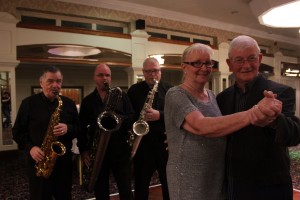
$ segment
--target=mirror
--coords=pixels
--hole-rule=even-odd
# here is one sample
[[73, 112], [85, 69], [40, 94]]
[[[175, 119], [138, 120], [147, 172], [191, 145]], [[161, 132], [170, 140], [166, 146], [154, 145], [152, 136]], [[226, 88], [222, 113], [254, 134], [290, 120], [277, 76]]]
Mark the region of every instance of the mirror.
[[0, 90], [1, 98], [1, 117], [2, 137], [2, 145], [11, 145], [13, 144], [12, 135], [12, 127], [11, 108], [11, 86], [10, 82], [11, 80], [10, 76], [10, 72], [2, 71], [0, 73], [0, 78], [1, 92]]

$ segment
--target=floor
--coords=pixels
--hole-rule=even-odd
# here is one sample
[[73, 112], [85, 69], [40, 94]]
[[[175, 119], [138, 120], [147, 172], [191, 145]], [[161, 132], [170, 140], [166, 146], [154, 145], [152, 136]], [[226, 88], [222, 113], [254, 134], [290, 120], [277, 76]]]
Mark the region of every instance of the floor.
[[[158, 186], [151, 187], [149, 191], [149, 200], [163, 200], [162, 195], [161, 187], [160, 185], [156, 185]], [[294, 190], [293, 196], [293, 200], [300, 200], [300, 191], [296, 190]], [[112, 195], [111, 200], [119, 200], [118, 196], [113, 196]]]
[[[24, 157], [15, 152], [11, 154], [0, 154], [1, 161], [0, 164], [0, 174], [2, 178], [0, 180], [0, 199], [19, 199], [19, 198], [23, 199], [27, 199], [26, 196], [28, 196], [28, 191], [26, 190], [27, 186], [27, 178], [24, 172], [25, 167], [24, 166]], [[150, 187], [149, 192], [149, 200], [162, 200], [162, 195], [161, 186], [156, 184], [159, 181], [153, 180], [154, 185]], [[90, 200], [94, 199], [92, 194], [84, 193], [81, 189], [76, 180], [73, 185], [73, 195], [74, 199], [83, 199], [82, 197], [86, 197], [84, 199], [90, 199]], [[7, 144], [11, 144], [11, 127], [3, 129], [4, 136], [3, 141]], [[298, 181], [295, 185], [297, 189], [294, 190], [293, 200], [300, 200], [300, 190], [298, 190]], [[111, 200], [120, 200], [117, 194], [111, 195]], [[298, 170], [294, 170], [297, 175], [300, 171]], [[293, 174], [294, 178], [297, 176]]]
[[[149, 190], [149, 199], [147, 200], [160, 200], [164, 199], [162, 197], [162, 193], [161, 186], [159, 185], [154, 185], [156, 186], [151, 186]], [[119, 200], [119, 199], [118, 195], [111, 195], [111, 196], [110, 200]]]

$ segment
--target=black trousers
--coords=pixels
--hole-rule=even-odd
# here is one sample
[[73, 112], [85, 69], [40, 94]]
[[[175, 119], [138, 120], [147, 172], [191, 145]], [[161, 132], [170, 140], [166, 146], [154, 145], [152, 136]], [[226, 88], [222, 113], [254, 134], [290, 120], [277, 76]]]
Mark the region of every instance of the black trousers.
[[68, 152], [62, 156], [58, 156], [53, 170], [49, 178], [44, 178], [36, 176], [35, 162], [29, 155], [29, 163], [30, 165], [28, 169], [29, 177], [29, 183], [30, 199], [33, 200], [71, 200], [72, 198], [71, 189], [72, 191], [72, 175], [73, 171], [72, 156], [72, 152]]
[[234, 181], [234, 182], [231, 188], [231, 190], [229, 186], [228, 195], [228, 200], [281, 200], [292, 200], [293, 198], [293, 188], [292, 183], [291, 181], [287, 183], [282, 184], [264, 185], [252, 184], [249, 182]]
[[120, 200], [132, 200], [133, 198], [131, 184], [131, 162], [129, 158], [129, 152], [119, 156], [113, 155], [108, 152], [108, 153], [105, 157], [102, 165], [100, 173], [96, 182], [94, 192], [95, 192], [95, 196], [97, 200], [109, 200], [110, 198], [109, 196], [110, 192], [109, 179], [110, 173], [111, 171], [113, 175], [117, 184], [119, 195]]
[[158, 149], [154, 150], [144, 151], [144, 149], [143, 148], [141, 152], [138, 151], [135, 157], [134, 158], [134, 169], [135, 191], [135, 199], [138, 200], [148, 200], [149, 192], [149, 187], [151, 179], [151, 178], [155, 172], [156, 171], [157, 171], [159, 175], [159, 179], [162, 186], [162, 188], [163, 200], [170, 200], [169, 195], [167, 182], [166, 171], [166, 167], [168, 156], [168, 154], [166, 150], [162, 148], [159, 149], [161, 149], [160, 153]]

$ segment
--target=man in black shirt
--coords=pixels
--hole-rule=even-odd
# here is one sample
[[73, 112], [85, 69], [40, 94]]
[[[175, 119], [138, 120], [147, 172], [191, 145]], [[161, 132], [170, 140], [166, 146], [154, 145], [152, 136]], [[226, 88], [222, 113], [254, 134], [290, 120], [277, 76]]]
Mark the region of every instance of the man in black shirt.
[[[28, 163], [30, 199], [33, 200], [51, 200], [54, 198], [57, 200], [71, 200], [72, 178], [72, 154], [71, 149], [72, 145], [72, 141], [76, 136], [80, 127], [79, 125], [78, 114], [75, 104], [72, 100], [66, 97], [62, 96], [57, 97], [61, 89], [63, 77], [60, 70], [53, 66], [52, 66], [45, 69], [40, 79], [40, 85], [42, 89], [41, 93], [33, 95], [24, 99], [20, 106], [13, 129], [13, 138], [17, 143], [20, 149], [25, 149], [25, 152], [28, 157]], [[51, 135], [64, 145], [66, 149], [66, 153], [62, 156], [58, 156], [51, 174], [48, 178], [41, 177], [36, 175], [36, 166], [45, 159], [46, 149], [42, 150], [41, 146], [46, 135]], [[54, 116], [55, 120], [59, 120], [57, 123], [50, 121], [51, 115]], [[59, 105], [59, 97], [62, 103], [61, 108]], [[48, 126], [54, 129], [47, 130]], [[58, 114], [54, 111], [59, 111]]]
[[248, 36], [243, 35], [235, 38], [231, 41], [227, 61], [230, 70], [235, 76], [236, 81], [234, 85], [226, 89], [217, 96], [218, 105], [223, 115], [227, 115], [246, 110], [252, 107], [264, 98], [263, 90], [272, 91], [282, 103], [282, 113], [279, 114], [274, 121], [266, 126], [250, 125], [227, 136], [226, 165], [228, 193], [228, 200], [292, 200], [293, 196], [292, 182], [290, 172], [290, 161], [288, 151], [288, 147], [298, 145], [300, 141], [300, 123], [299, 118], [295, 116], [295, 91], [290, 87], [267, 79], [259, 74], [259, 68], [263, 56], [257, 43], [254, 39]]
[[162, 185], [163, 200], [168, 200], [169, 196], [166, 175], [166, 166], [168, 157], [168, 153], [166, 149], [167, 145], [165, 143], [166, 139], [164, 121], [164, 100], [167, 90], [172, 86], [166, 83], [160, 81], [161, 77], [161, 70], [158, 61], [154, 58], [147, 58], [143, 64], [143, 73], [145, 77], [145, 81], [139, 82], [130, 87], [127, 93], [135, 110], [136, 113], [140, 113], [144, 106], [148, 94], [154, 85], [154, 78], [159, 82], [157, 91], [154, 97], [152, 108], [146, 109], [144, 118], [149, 125], [149, 133], [143, 136], [133, 159], [134, 163], [135, 196], [135, 199], [140, 200], [147, 200], [149, 193], [149, 187], [152, 176], [157, 169], [159, 174], [159, 178]]
[[[107, 89], [105, 85], [106, 84], [110, 85], [111, 81], [111, 69], [105, 64], [99, 64], [96, 68], [94, 74], [94, 80], [96, 84], [95, 90], [83, 99], [80, 109], [79, 116], [81, 124], [82, 130], [78, 138], [78, 145], [83, 161], [86, 166], [93, 167], [91, 165], [92, 161], [89, 155], [91, 155], [91, 144], [100, 130], [100, 134], [111, 134], [104, 158], [102, 163], [100, 172], [98, 177], [90, 177], [97, 179], [94, 189], [96, 199], [109, 199], [109, 175], [111, 170], [117, 183], [119, 191], [119, 196], [121, 200], [128, 200], [132, 199], [131, 184], [131, 172], [130, 151], [129, 146], [127, 143], [128, 129], [132, 127], [134, 120], [135, 113], [125, 92], [123, 92], [120, 100], [115, 99], [107, 102]], [[114, 108], [113, 112], [121, 119], [121, 127], [117, 130], [111, 133], [106, 133], [102, 130], [99, 129], [99, 125], [96, 123], [100, 113], [106, 112], [106, 106], [112, 105], [117, 102], [118, 101], [117, 105], [113, 106]]]

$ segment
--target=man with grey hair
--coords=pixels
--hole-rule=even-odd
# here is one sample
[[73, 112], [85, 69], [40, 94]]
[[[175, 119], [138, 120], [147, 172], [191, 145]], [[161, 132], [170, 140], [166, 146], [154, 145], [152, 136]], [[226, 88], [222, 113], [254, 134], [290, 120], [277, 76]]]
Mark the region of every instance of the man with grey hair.
[[[25, 154], [28, 162], [29, 190], [31, 200], [49, 200], [53, 199], [60, 200], [71, 200], [72, 180], [72, 173], [73, 165], [71, 148], [73, 139], [77, 136], [80, 128], [79, 124], [78, 113], [74, 101], [64, 96], [60, 95], [63, 80], [63, 76], [60, 70], [56, 66], [51, 66], [44, 69], [40, 79], [40, 84], [42, 92], [30, 96], [24, 99], [21, 104], [13, 127], [13, 139], [17, 142], [19, 149], [25, 150]], [[57, 140], [63, 144], [65, 148], [65, 154], [58, 156], [55, 162], [47, 160], [46, 156], [50, 157], [49, 151], [49, 143]], [[36, 167], [38, 167], [38, 172], [49, 171], [47, 167], [43, 168], [44, 164], [50, 168], [53, 162], [54, 165], [53, 170], [49, 177], [39, 176]], [[51, 138], [56, 138], [58, 139], [44, 141], [44, 137]]]
[[257, 43], [254, 39], [248, 36], [243, 35], [235, 38], [231, 41], [227, 61], [228, 66], [235, 76], [236, 81], [234, 85], [226, 89], [217, 96], [217, 101], [223, 115], [227, 115], [249, 109], [260, 101], [264, 97], [263, 92], [265, 90], [272, 91], [282, 103], [282, 112], [271, 124], [258, 126], [250, 125], [234, 133], [227, 136], [228, 141], [226, 153], [226, 166], [228, 193], [228, 200], [292, 200], [293, 196], [293, 190], [290, 172], [290, 161], [288, 153], [288, 147], [299, 144], [300, 140], [300, 124], [299, 120], [295, 115], [295, 91], [291, 87], [280, 84], [270, 80], [266, 80], [263, 76], [259, 74], [259, 68], [263, 56]]

